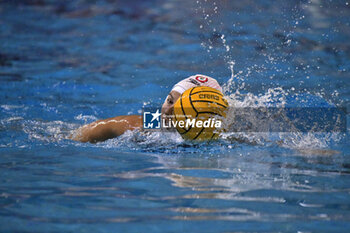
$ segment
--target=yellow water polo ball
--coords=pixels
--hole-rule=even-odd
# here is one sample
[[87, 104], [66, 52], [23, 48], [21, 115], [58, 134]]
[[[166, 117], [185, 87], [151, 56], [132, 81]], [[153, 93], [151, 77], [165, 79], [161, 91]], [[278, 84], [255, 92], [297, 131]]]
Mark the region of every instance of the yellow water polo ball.
[[228, 108], [228, 104], [223, 95], [219, 90], [209, 87], [198, 86], [200, 87], [194, 87], [187, 90], [183, 93], [174, 105], [174, 119], [176, 123], [176, 129], [185, 140], [210, 140], [218, 138], [223, 129], [223, 120], [226, 116], [226, 109]]

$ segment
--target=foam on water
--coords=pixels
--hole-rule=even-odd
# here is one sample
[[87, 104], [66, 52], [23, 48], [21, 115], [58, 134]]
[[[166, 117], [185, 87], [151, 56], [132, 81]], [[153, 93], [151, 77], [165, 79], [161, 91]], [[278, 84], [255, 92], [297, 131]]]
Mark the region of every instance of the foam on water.
[[[321, 101], [316, 99], [307, 106], [305, 104], [312, 95], [303, 93], [295, 93], [294, 90], [286, 90], [281, 87], [274, 88], [270, 88], [264, 93], [256, 95], [252, 93], [241, 93], [244, 89], [244, 79], [238, 75], [233, 75], [224, 86], [224, 92], [231, 108], [229, 110], [225, 124], [226, 126], [235, 125], [235, 119], [239, 109], [248, 107], [252, 108], [269, 107], [283, 108], [289, 106], [288, 98], [292, 96], [292, 99], [297, 100], [297, 105], [292, 107], [322, 107], [326, 102], [320, 93], [315, 93], [315, 96], [321, 96]], [[330, 146], [330, 144], [338, 142], [343, 138], [344, 134], [340, 133], [327, 133], [293, 132], [282, 132], [278, 133], [274, 132], [254, 133], [247, 133], [241, 132], [239, 133], [224, 133], [223, 138], [227, 140], [236, 140], [252, 144], [267, 145], [276, 145], [289, 148], [301, 149], [302, 148], [326, 148]], [[264, 120], [258, 118], [254, 115], [244, 115], [246, 122], [254, 126], [258, 126], [264, 123]], [[245, 77], [249, 79], [249, 75]], [[332, 106], [330, 102], [328, 106]]]

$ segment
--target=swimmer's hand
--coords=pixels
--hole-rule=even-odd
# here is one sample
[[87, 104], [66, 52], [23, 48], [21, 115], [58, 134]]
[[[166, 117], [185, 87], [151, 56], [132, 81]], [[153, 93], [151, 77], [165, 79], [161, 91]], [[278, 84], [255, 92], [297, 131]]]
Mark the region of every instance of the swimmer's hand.
[[70, 138], [76, 141], [95, 143], [107, 140], [108, 139], [114, 138], [119, 136], [128, 130], [134, 130], [142, 127], [142, 121], [141, 116], [135, 115], [129, 115], [125, 116], [119, 116], [112, 118], [97, 121], [87, 125], [85, 125], [76, 130]]

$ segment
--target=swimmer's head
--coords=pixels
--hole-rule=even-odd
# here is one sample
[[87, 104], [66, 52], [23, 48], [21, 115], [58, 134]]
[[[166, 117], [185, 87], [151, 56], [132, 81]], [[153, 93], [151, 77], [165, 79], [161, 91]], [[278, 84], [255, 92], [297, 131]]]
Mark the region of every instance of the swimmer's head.
[[200, 86], [205, 86], [214, 88], [222, 92], [222, 89], [218, 82], [215, 79], [205, 75], [197, 74], [198, 75], [191, 76], [185, 79], [174, 85], [174, 86], [169, 94], [165, 100], [162, 107], [161, 113], [168, 116], [173, 114], [174, 105], [181, 95], [184, 92], [189, 89], [193, 87]]
[[179, 98], [181, 95], [180, 93], [174, 90], [172, 90], [168, 95], [163, 104], [162, 107], [161, 111], [162, 115], [173, 115], [173, 112], [174, 106], [176, 102]]

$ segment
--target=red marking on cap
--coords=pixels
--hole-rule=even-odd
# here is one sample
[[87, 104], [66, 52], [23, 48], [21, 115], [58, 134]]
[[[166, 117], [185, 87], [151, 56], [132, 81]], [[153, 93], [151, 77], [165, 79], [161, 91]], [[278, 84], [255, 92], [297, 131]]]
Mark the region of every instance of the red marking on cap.
[[202, 83], [208, 82], [208, 78], [206, 77], [200, 76], [196, 76], [196, 80]]

